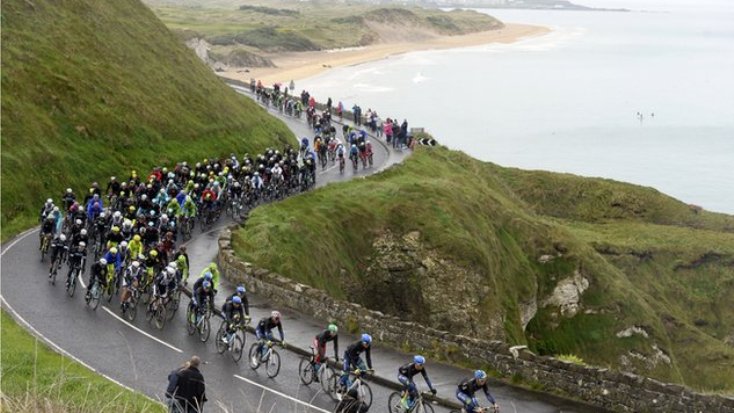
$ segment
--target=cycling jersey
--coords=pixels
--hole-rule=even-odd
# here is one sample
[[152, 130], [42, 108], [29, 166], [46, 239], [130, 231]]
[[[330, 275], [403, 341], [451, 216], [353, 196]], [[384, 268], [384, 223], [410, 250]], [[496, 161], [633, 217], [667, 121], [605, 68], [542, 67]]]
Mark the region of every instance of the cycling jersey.
[[475, 399], [475, 393], [479, 390], [483, 390], [487, 398], [492, 404], [496, 404], [495, 400], [489, 391], [488, 384], [480, 385], [478, 384], [476, 379], [473, 378], [469, 379], [465, 379], [458, 385], [457, 396], [458, 398], [460, 393], [467, 396], [468, 398]]
[[359, 359], [362, 352], [366, 352], [366, 357], [367, 367], [371, 369], [372, 368], [371, 359], [371, 345], [369, 345], [365, 348], [362, 341], [358, 341], [348, 347], [344, 355], [345, 361], [348, 360], [354, 362]]
[[277, 327], [282, 341], [284, 338], [283, 327], [281, 321], [274, 322], [271, 317], [267, 317], [260, 320], [256, 327], [256, 331], [259, 339], [262, 336], [272, 336], [272, 329]]

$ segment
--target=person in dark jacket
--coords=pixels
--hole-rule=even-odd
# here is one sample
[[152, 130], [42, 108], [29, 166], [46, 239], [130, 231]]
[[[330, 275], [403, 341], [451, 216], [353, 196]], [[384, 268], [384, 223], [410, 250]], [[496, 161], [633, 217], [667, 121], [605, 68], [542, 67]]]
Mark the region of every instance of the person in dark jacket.
[[203, 406], [207, 399], [205, 393], [205, 384], [203, 376], [198, 368], [201, 362], [199, 356], [194, 356], [180, 368], [171, 372], [168, 377], [169, 383], [166, 392], [166, 396], [169, 400], [169, 413], [199, 413], [203, 411]]

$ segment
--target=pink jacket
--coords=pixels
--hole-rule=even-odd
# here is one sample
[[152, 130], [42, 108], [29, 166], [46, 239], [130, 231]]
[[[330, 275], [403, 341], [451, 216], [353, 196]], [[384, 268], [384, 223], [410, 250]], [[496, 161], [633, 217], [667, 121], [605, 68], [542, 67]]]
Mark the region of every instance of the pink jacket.
[[390, 122], [386, 122], [383, 127], [384, 131], [384, 134], [387, 136], [392, 136], [392, 123]]

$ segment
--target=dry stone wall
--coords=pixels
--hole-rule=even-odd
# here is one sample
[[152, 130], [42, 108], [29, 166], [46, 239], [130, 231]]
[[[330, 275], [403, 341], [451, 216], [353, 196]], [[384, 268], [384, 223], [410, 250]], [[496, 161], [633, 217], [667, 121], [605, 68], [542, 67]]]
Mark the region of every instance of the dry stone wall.
[[574, 364], [511, 347], [501, 341], [483, 341], [438, 330], [365, 308], [360, 305], [335, 299], [323, 291], [294, 281], [288, 278], [239, 260], [233, 253], [231, 246], [231, 231], [227, 228], [220, 237], [218, 259], [223, 275], [232, 282], [244, 284], [248, 290], [275, 303], [324, 320], [333, 321], [348, 329], [368, 331], [381, 343], [398, 348], [407, 348], [455, 361], [469, 361], [489, 366], [507, 376], [517, 376], [539, 383], [545, 389], [569, 395], [574, 398], [605, 409], [622, 412], [659, 412], [734, 413], [734, 398], [714, 395], [703, 395], [676, 384], [668, 384], [630, 373]]

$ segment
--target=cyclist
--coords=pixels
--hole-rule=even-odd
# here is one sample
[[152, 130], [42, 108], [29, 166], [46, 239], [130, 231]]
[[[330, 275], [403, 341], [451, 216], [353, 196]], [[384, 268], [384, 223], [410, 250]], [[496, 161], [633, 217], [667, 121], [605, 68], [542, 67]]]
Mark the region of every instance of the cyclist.
[[40, 232], [39, 243], [39, 251], [41, 248], [41, 246], [45, 237], [52, 237], [54, 233], [54, 229], [55, 227], [53, 217], [49, 213], [43, 221]]
[[131, 257], [136, 257], [142, 253], [144, 248], [141, 240], [141, 236], [139, 234], [135, 234], [132, 238], [132, 239], [128, 244], [128, 248]]
[[68, 261], [69, 265], [69, 271], [67, 277], [66, 286], [68, 287], [70, 283], [73, 269], [77, 267], [81, 269], [80, 275], [84, 270], [86, 257], [86, 244], [84, 241], [80, 241], [75, 248], [70, 249]]
[[272, 329], [276, 327], [278, 328], [281, 343], [284, 344], [284, 335], [280, 312], [276, 311], [272, 311], [270, 316], [260, 320], [256, 328], [256, 336], [259, 341], [258, 350], [257, 354], [261, 357], [263, 356], [264, 344], [265, 341], [273, 341], [274, 339]]
[[[359, 370], [363, 370], [372, 369], [371, 356], [371, 348], [372, 338], [369, 334], [363, 333], [360, 340], [348, 347], [344, 354], [342, 375], [340, 379], [340, 383], [343, 387], [345, 389], [349, 387], [349, 373], [353, 367]], [[361, 357], [361, 352], [365, 352], [367, 365], [366, 366]]]
[[215, 262], [211, 262], [208, 266], [203, 269], [201, 275], [202, 277], [206, 275], [206, 273], [210, 273], [211, 278], [209, 279], [212, 283], [212, 288], [215, 295], [217, 292], [217, 288], [219, 284], [220, 273], [217, 265]]
[[53, 200], [50, 198], [48, 198], [40, 210], [39, 221], [39, 222], [43, 222], [51, 212], [53, 210], [54, 206]]
[[244, 312], [246, 316], [246, 319], [250, 319], [249, 308], [249, 303], [246, 294], [246, 290], [244, 286], [240, 285], [236, 288], [235, 293], [230, 296], [226, 298], [225, 303], [233, 301], [235, 297], [239, 298], [243, 306]]
[[120, 297], [121, 309], [124, 313], [129, 305], [129, 301], [132, 295], [130, 287], [134, 288], [138, 286], [144, 273], [139, 261], [135, 260], [126, 268], [122, 281], [121, 293]]
[[413, 408], [418, 395], [417, 389], [413, 379], [414, 376], [420, 373], [428, 386], [432, 394], [435, 395], [436, 391], [428, 377], [428, 375], [424, 365], [425, 363], [425, 358], [420, 355], [414, 355], [413, 362], [401, 366], [398, 371], [398, 380], [403, 386], [403, 391], [407, 394], [400, 400], [405, 410], [408, 411]]
[[107, 279], [107, 274], [108, 270], [107, 261], [103, 258], [101, 258], [91, 266], [90, 271], [90, 276], [85, 297], [89, 300], [92, 288], [95, 281], [100, 283], [102, 288], [106, 287]]
[[109, 248], [116, 247], [119, 243], [123, 241], [123, 235], [120, 230], [120, 227], [113, 225], [108, 233], [106, 238], [107, 240], [106, 246]]
[[50, 257], [49, 278], [53, 276], [55, 264], [57, 257], [62, 264], [65, 258], [65, 254], [68, 249], [66, 241], [66, 235], [62, 233], [57, 237], [52, 240], [49, 249], [50, 253]]
[[189, 269], [189, 258], [186, 252], [186, 246], [180, 246], [174, 258], [174, 262], [176, 263], [178, 268], [182, 275], [184, 285], [188, 285]]
[[356, 144], [352, 144], [350, 149], [350, 153], [349, 158], [351, 161], [356, 162], [358, 159], [359, 150]]
[[[336, 361], [338, 362], [338, 327], [332, 323], [322, 332], [314, 337], [313, 347], [318, 351], [315, 360], [315, 369], [317, 372], [320, 364], [321, 363], [326, 361], [326, 346], [329, 341], [333, 341], [334, 345], [334, 356]], [[318, 382], [318, 376], [314, 375], [314, 379]]]
[[456, 393], [457, 399], [461, 401], [464, 406], [464, 409], [468, 412], [473, 412], [479, 408], [480, 408], [479, 402], [475, 395], [476, 392], [481, 389], [484, 393], [488, 401], [492, 404], [495, 409], [500, 408], [491, 394], [490, 394], [487, 382], [487, 374], [482, 370], [476, 370], [474, 373], [474, 377], [465, 379], [459, 384]]
[[225, 323], [225, 330], [226, 334], [222, 337], [222, 342], [229, 343], [229, 336], [236, 331], [236, 322], [240, 322], [245, 318], [243, 311], [242, 301], [240, 297], [235, 295], [231, 301], [226, 301], [222, 308], [222, 311]]
[[154, 298], [149, 305], [149, 311], [153, 310], [153, 304], [156, 300], [160, 300], [159, 305], [163, 304], [162, 301], [167, 295], [169, 291], [174, 291], [176, 287], [175, 269], [169, 267], [165, 267], [154, 280], [153, 287], [153, 294]]
[[203, 309], [207, 306], [211, 306], [213, 302], [213, 290], [209, 281], [203, 281], [200, 286], [193, 289], [192, 298], [190, 304], [191, 309], [191, 313], [197, 315], [203, 313]]

